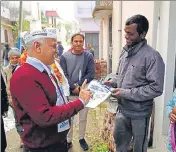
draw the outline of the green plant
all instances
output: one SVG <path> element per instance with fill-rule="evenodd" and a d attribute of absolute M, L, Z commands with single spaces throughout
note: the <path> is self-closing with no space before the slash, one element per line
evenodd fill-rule
<path fill-rule="evenodd" d="M 100 144 L 94 147 L 92 152 L 108 152 L 108 148 L 107 144 L 103 143 Z"/>
<path fill-rule="evenodd" d="M 17 41 L 18 37 L 18 33 L 19 21 L 16 21 L 15 26 L 14 25 L 12 29 L 14 37 L 14 42 L 17 42 L 18 40 Z M 30 22 L 26 20 L 23 18 L 22 25 L 22 32 L 26 31 L 30 31 Z"/>
<path fill-rule="evenodd" d="M 43 11 L 41 11 L 41 23 L 44 24 L 48 23 L 48 21 L 46 17 L 45 16 Z"/>

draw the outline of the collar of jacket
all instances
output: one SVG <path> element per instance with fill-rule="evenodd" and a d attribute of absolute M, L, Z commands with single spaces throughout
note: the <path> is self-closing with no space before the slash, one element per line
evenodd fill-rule
<path fill-rule="evenodd" d="M 128 48 L 127 44 L 123 49 L 123 51 L 124 49 L 127 54 L 126 58 L 127 56 L 127 58 L 132 56 L 136 54 L 143 46 L 147 44 L 147 40 L 145 38 L 144 40 L 140 42 L 132 47 Z"/>

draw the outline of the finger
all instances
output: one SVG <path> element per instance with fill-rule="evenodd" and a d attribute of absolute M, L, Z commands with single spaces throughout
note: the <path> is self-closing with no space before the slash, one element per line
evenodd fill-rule
<path fill-rule="evenodd" d="M 172 113 L 171 118 L 172 120 L 176 120 L 176 116 L 173 114 Z"/>
<path fill-rule="evenodd" d="M 172 115 L 174 119 L 176 119 L 176 115 L 174 114 Z"/>
<path fill-rule="evenodd" d="M 110 82 L 109 81 L 105 81 L 104 84 L 107 85 L 105 84 L 110 84 Z"/>
<path fill-rule="evenodd" d="M 171 121 L 175 122 L 176 120 L 173 116 L 173 114 L 170 119 Z"/>
<path fill-rule="evenodd" d="M 90 89 L 86 88 L 82 90 L 86 91 L 90 91 Z"/>
<path fill-rule="evenodd" d="M 81 87 L 81 89 L 84 89 L 85 88 L 87 83 L 87 79 L 85 79 Z"/>
<path fill-rule="evenodd" d="M 116 93 L 116 89 L 115 88 L 111 88 L 110 90 L 112 94 L 113 92 L 113 94 Z"/>

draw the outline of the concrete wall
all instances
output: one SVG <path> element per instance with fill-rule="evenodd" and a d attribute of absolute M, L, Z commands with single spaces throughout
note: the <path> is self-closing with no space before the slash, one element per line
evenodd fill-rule
<path fill-rule="evenodd" d="M 130 17 L 134 15 L 139 14 L 146 16 L 146 17 L 149 21 L 150 27 L 146 38 L 147 38 L 149 44 L 151 44 L 152 40 L 152 28 L 151 28 L 153 25 L 153 11 L 154 1 L 123 1 L 122 6 L 122 46 L 126 45 L 125 44 L 124 34 L 125 35 L 124 29 L 126 20 Z"/>
<path fill-rule="evenodd" d="M 93 9 L 95 6 L 95 1 L 77 1 L 79 2 L 75 2 L 75 6 L 73 7 L 75 7 L 74 11 L 75 15 L 75 18 L 92 18 L 92 15 Z"/>
<path fill-rule="evenodd" d="M 167 136 L 169 125 L 169 120 L 166 114 L 166 106 L 172 96 L 174 80 L 175 65 L 176 47 L 176 21 L 175 17 L 176 11 L 176 1 L 164 1 L 160 2 L 148 1 L 122 1 L 122 22 L 121 27 L 119 23 L 120 21 L 119 11 L 120 1 L 113 1 L 113 9 L 112 13 L 113 21 L 113 71 L 114 73 L 117 67 L 118 59 L 121 49 L 125 45 L 124 32 L 125 23 L 126 19 L 136 14 L 141 14 L 147 17 L 149 21 L 149 30 L 147 36 L 148 43 L 154 47 L 158 51 L 159 51 L 165 63 L 166 68 L 164 88 L 163 95 L 155 99 L 156 108 L 155 109 L 155 118 L 154 141 L 154 146 L 158 151 L 163 152 L 167 152 Z M 101 55 L 106 59 L 108 59 L 108 19 L 104 17 L 103 22 L 103 51 Z M 119 41 L 122 41 L 121 46 L 120 45 Z M 119 35 L 121 35 L 121 39 L 120 40 Z M 122 30 L 120 34 L 119 30 Z"/>
<path fill-rule="evenodd" d="M 120 53 L 122 49 L 122 47 L 126 44 L 124 36 L 125 34 L 124 29 L 126 20 L 130 17 L 137 14 L 141 14 L 145 16 L 146 16 L 149 21 L 150 27 L 146 38 L 147 38 L 149 44 L 152 44 L 152 35 L 153 17 L 153 13 L 154 1 L 121 1 L 123 2 L 117 1 L 113 1 L 113 8 L 112 12 L 113 24 L 113 43 L 112 68 L 112 72 L 116 72 L 117 67 Z M 121 3 L 123 4 L 120 4 Z"/>
<path fill-rule="evenodd" d="M 108 61 L 108 44 L 109 40 L 108 35 L 108 17 L 105 17 L 103 20 L 103 51 L 102 58 Z"/>
<path fill-rule="evenodd" d="M 175 18 L 176 10 L 175 11 L 176 6 L 176 2 L 174 1 L 164 1 L 160 3 L 160 11 L 159 13 L 160 19 L 158 22 L 157 44 L 156 47 L 162 56 L 165 63 L 166 68 L 164 90 L 163 95 L 155 99 L 156 108 L 155 109 L 155 119 L 154 140 L 154 147 L 155 147 L 160 150 L 159 151 L 163 152 L 167 151 L 166 144 L 167 146 L 167 137 L 169 125 L 169 120 L 166 114 L 166 106 L 172 96 L 174 81 L 175 60 L 176 50 L 176 39 L 175 34 L 176 36 L 176 31 L 175 26 L 176 28 L 176 22 Z"/>
<path fill-rule="evenodd" d="M 12 28 L 7 26 L 3 25 L 1 25 L 1 43 L 7 43 L 5 41 L 5 37 L 4 30 L 7 30 L 8 38 L 8 42 L 12 47 L 13 45 L 13 39 Z M 1 19 L 1 23 L 4 24 L 2 23 L 8 24 L 8 22 L 6 22 L 2 20 Z"/>
<path fill-rule="evenodd" d="M 96 19 L 96 21 L 92 18 L 89 19 L 85 18 L 87 19 L 83 18 L 82 19 L 78 19 L 79 23 L 79 28 L 80 26 L 81 31 L 91 31 L 96 32 L 94 31 L 99 32 L 100 30 L 100 21 L 97 21 Z"/>

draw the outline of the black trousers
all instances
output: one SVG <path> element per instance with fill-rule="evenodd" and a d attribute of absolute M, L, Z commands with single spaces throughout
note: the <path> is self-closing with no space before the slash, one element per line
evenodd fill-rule
<path fill-rule="evenodd" d="M 7 146 L 6 137 L 4 127 L 4 123 L 1 115 L 1 152 L 5 152 L 5 150 Z"/>
<path fill-rule="evenodd" d="M 35 149 L 29 148 L 25 148 L 25 147 L 24 145 L 23 152 L 68 152 L 67 143 L 67 141 L 66 141 L 62 143 L 58 143 L 54 145 L 44 148 L 39 148 Z"/>

